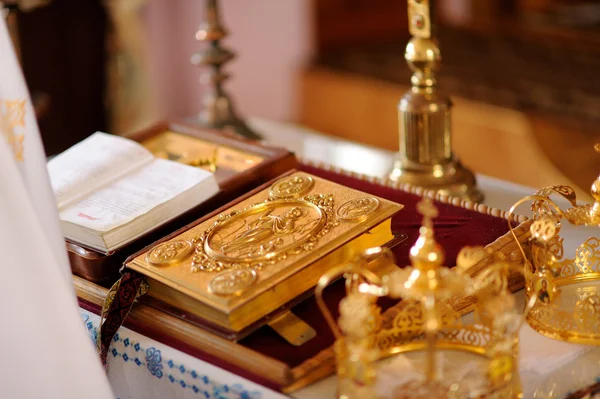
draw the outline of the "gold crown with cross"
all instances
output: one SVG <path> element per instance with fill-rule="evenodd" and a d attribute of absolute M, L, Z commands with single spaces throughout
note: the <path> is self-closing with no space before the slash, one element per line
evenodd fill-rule
<path fill-rule="evenodd" d="M 523 312 L 515 309 L 515 300 L 508 288 L 508 275 L 521 269 L 506 261 L 501 254 L 490 254 L 484 247 L 464 247 L 458 255 L 457 266 L 451 269 L 444 265 L 444 252 L 435 239 L 432 219 L 437 216 L 438 211 L 430 200 L 424 198 L 416 208 L 424 217 L 419 237 L 410 251 L 411 266 L 395 270 L 381 278 L 370 271 L 368 265 L 375 259 L 385 262 L 395 262 L 390 252 L 381 248 L 372 248 L 351 262 L 331 270 L 321 278 L 316 289 L 317 302 L 336 338 L 335 347 L 338 376 L 338 397 L 346 399 L 366 398 L 389 399 L 414 398 L 518 398 L 522 394 L 518 372 L 518 331 L 524 320 Z M 339 319 L 335 320 L 323 299 L 323 290 L 338 277 L 345 277 L 347 295 L 339 302 Z M 476 298 L 475 309 L 471 320 L 462 317 L 450 308 L 451 300 L 469 295 Z M 391 320 L 383 320 L 378 301 L 381 297 L 400 298 L 401 302 L 393 308 L 397 311 Z M 495 259 L 484 268 L 477 267 L 479 261 L 489 256 Z"/>
<path fill-rule="evenodd" d="M 594 202 L 586 204 L 578 204 L 575 192 L 570 186 L 553 186 L 544 188 L 535 193 L 520 200 L 511 208 L 510 213 L 523 203 L 532 202 L 533 221 L 531 225 L 531 254 L 528 258 L 517 239 L 517 243 L 526 261 L 524 267 L 526 282 L 526 299 L 537 298 L 535 304 L 527 315 L 527 323 L 538 332 L 552 338 L 574 343 L 600 345 L 600 242 L 599 238 L 600 216 L 600 176 L 592 183 L 591 192 Z M 583 235 L 589 237 L 577 246 L 577 238 Z M 600 153 L 600 144 L 596 144 L 595 150 Z"/>

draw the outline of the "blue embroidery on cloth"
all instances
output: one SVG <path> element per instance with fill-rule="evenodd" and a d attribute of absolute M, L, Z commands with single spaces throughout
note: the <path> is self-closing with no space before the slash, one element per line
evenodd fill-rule
<path fill-rule="evenodd" d="M 153 347 L 151 347 L 146 350 L 146 357 L 147 367 L 150 373 L 154 376 L 158 378 L 162 378 L 163 374 L 162 369 L 163 367 L 161 363 L 162 361 L 161 351 Z"/>
<path fill-rule="evenodd" d="M 123 337 L 118 333 L 114 336 L 110 352 L 114 358 L 122 359 L 126 363 L 132 363 L 139 367 L 145 367 L 151 375 L 159 379 L 165 376 L 170 383 L 178 386 L 182 389 L 189 390 L 205 399 L 262 399 L 262 394 L 257 391 L 248 391 L 240 384 L 227 385 L 214 380 L 208 376 L 197 372 L 182 364 L 178 364 L 171 359 L 164 359 L 160 349 L 153 347 L 144 348 L 139 342 L 132 341 L 129 337 Z M 82 312 L 81 316 L 91 340 L 96 343 L 98 331 L 87 313 Z M 117 346 L 123 346 L 119 350 Z M 127 350 L 132 351 L 127 354 Z"/>
<path fill-rule="evenodd" d="M 97 330 L 90 319 L 89 315 L 82 313 L 82 318 L 85 325 L 88 331 L 88 333 L 90 337 L 94 344 L 95 345 L 96 344 L 97 336 Z"/>

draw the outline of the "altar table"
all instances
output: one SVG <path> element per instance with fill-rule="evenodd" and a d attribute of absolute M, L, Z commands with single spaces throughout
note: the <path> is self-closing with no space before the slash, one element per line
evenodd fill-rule
<path fill-rule="evenodd" d="M 125 328 L 121 328 L 113 340 L 108 359 L 108 375 L 116 397 L 122 399 L 183 398 L 236 399 L 286 398 L 286 396 L 270 390 L 227 371 L 195 358 Z M 591 384 L 600 377 L 600 348 L 574 345 L 545 338 L 525 325 L 521 332 L 521 359 L 520 366 L 525 398 L 562 398 L 569 392 Z M 289 148 L 300 158 L 330 164 L 350 171 L 373 176 L 384 176 L 391 166 L 393 153 L 386 151 L 330 137 L 295 126 L 261 119 L 250 119 L 250 124 L 256 131 L 261 133 L 269 144 Z M 532 193 L 536 190 L 478 174 L 477 181 L 485 196 L 484 203 L 492 207 L 507 210 L 520 198 Z M 292 394 L 296 399 L 321 398 L 335 398 L 335 377 L 333 376 Z M 82 309 L 81 314 L 91 338 L 95 340 L 99 317 Z M 573 237 L 573 242 L 565 242 L 565 248 L 583 241 L 584 237 Z M 526 214 L 528 209 L 524 207 L 519 213 Z M 516 294 L 523 299 L 523 292 Z"/>

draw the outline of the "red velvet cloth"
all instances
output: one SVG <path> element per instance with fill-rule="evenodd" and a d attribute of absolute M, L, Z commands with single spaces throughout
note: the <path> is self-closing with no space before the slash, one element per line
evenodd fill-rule
<path fill-rule="evenodd" d="M 457 253 L 464 245 L 486 245 L 508 232 L 507 220 L 436 202 L 440 216 L 434 220 L 436 238 L 446 252 L 447 265 L 454 266 Z M 264 327 L 242 340 L 240 344 L 265 355 L 285 363 L 292 368 L 313 357 L 334 343 L 333 336 L 328 327 L 313 298 L 309 298 L 293 308 L 293 312 L 317 331 L 317 337 L 300 347 L 290 345 L 268 327 Z M 416 211 L 416 204 L 421 200 L 418 196 L 351 177 L 301 164 L 300 170 L 338 183 L 349 187 L 403 204 L 405 208 L 392 219 L 392 228 L 394 232 L 407 234 L 408 239 L 393 248 L 397 265 L 409 265 L 408 251 L 417 239 L 422 217 Z M 189 354 L 241 375 L 260 384 L 276 389 L 280 388 L 264 378 L 257 376 L 253 370 L 244 370 L 223 361 L 205 352 L 200 348 L 191 347 L 184 342 L 173 340 L 166 331 L 155 331 L 126 319 L 125 326 Z M 338 304 L 344 294 L 343 282 L 339 281 L 325 291 L 324 298 L 336 319 Z M 96 313 L 100 313 L 100 308 L 80 300 L 81 306 Z M 384 310 L 395 304 L 394 300 L 383 300 L 378 303 Z"/>
<path fill-rule="evenodd" d="M 461 248 L 467 245 L 486 245 L 508 232 L 507 220 L 446 204 L 435 202 L 440 214 L 434 221 L 436 239 L 444 249 L 446 256 L 446 265 L 455 266 L 456 257 Z M 294 367 L 311 358 L 334 343 L 334 338 L 316 304 L 314 298 L 310 298 L 293 308 L 293 312 L 317 331 L 317 336 L 302 346 L 296 347 L 289 344 L 268 327 L 264 327 L 241 341 L 240 344 Z M 417 239 L 422 217 L 415 209 L 421 198 L 415 195 L 348 176 L 302 164 L 300 170 L 358 190 L 403 204 L 405 208 L 392 219 L 392 230 L 396 233 L 405 233 L 409 238 L 393 248 L 398 266 L 409 264 L 408 252 Z M 343 283 L 339 282 L 326 289 L 324 297 L 336 319 L 338 304 L 344 294 Z M 381 300 L 380 304 L 385 310 L 396 302 L 391 300 Z"/>

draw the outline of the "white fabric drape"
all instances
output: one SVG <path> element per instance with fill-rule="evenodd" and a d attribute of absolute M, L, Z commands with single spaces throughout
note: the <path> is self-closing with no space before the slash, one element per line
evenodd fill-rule
<path fill-rule="evenodd" d="M 72 285 L 67 255 L 58 219 L 58 213 L 46 170 L 46 160 L 31 102 L 4 20 L 0 18 L 0 271 L 2 285 L 0 292 L 0 398 L 112 398 L 112 393 L 106 377 L 80 318 L 75 295 Z"/>

